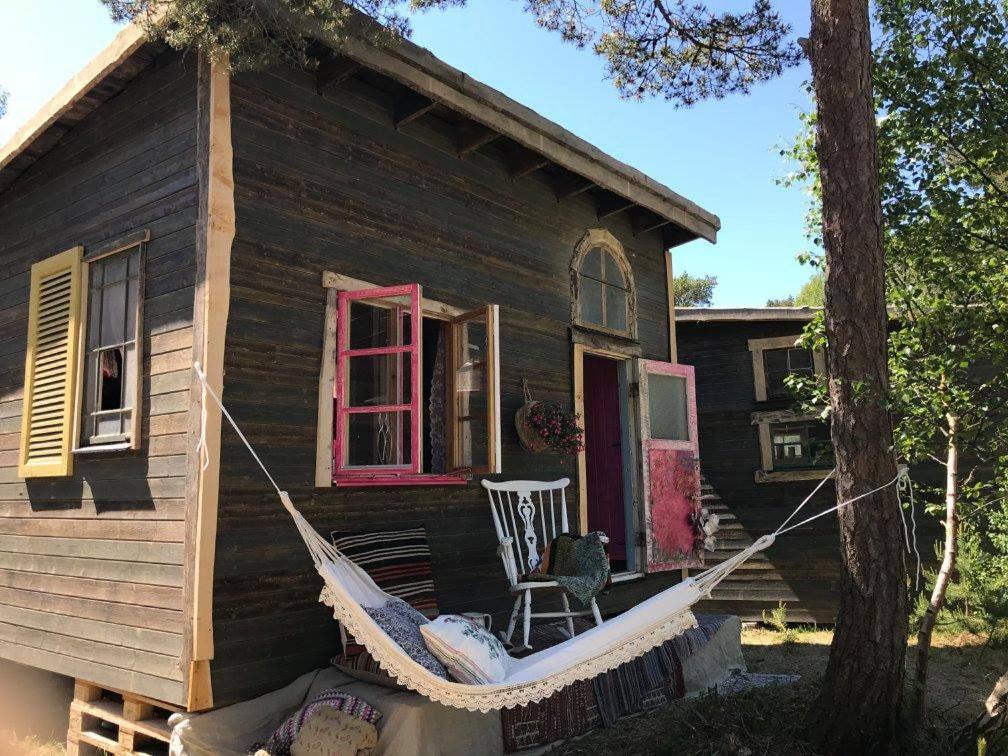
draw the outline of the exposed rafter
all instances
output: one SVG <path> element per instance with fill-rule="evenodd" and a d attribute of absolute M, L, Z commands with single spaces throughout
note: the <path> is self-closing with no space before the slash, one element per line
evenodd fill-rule
<path fill-rule="evenodd" d="M 556 194 L 558 201 L 568 199 L 578 195 L 596 186 L 594 182 L 578 175 L 572 175 L 558 181 L 554 186 L 554 193 Z"/>
<path fill-rule="evenodd" d="M 649 232 L 663 227 L 670 224 L 670 221 L 648 211 L 643 211 L 633 215 L 631 219 L 631 225 L 635 236 Z"/>
<path fill-rule="evenodd" d="M 509 163 L 509 172 L 512 178 L 517 178 L 526 176 L 548 165 L 551 161 L 543 155 L 530 150 L 520 150 Z"/>
<path fill-rule="evenodd" d="M 320 58 L 316 74 L 316 92 L 321 95 L 326 87 L 340 84 L 354 74 L 361 68 L 360 64 L 348 58 L 340 56 L 335 56 L 330 53 Z"/>
<path fill-rule="evenodd" d="M 668 249 L 678 246 L 695 238 L 695 235 L 686 229 L 674 224 L 670 223 L 667 226 L 663 227 L 662 232 L 664 246 Z"/>
<path fill-rule="evenodd" d="M 478 150 L 500 136 L 500 133 L 481 124 L 473 122 L 461 129 L 457 139 L 457 143 L 458 153 L 460 157 L 464 157 L 469 154 Z"/>
<path fill-rule="evenodd" d="M 601 220 L 614 216 L 635 206 L 636 203 L 618 195 L 610 194 L 600 200 L 597 205 L 597 218 Z"/>
<path fill-rule="evenodd" d="M 397 129 L 423 116 L 435 107 L 434 101 L 415 92 L 409 91 L 396 98 L 393 107 L 393 124 Z"/>

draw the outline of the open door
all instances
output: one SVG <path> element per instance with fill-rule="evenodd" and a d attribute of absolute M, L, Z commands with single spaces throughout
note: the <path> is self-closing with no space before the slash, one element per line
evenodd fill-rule
<path fill-rule="evenodd" d="M 697 544 L 695 525 L 699 515 L 701 487 L 698 455 L 697 420 L 694 367 L 648 360 L 638 360 L 641 427 L 646 569 L 649 573 L 702 565 L 702 556 Z"/>

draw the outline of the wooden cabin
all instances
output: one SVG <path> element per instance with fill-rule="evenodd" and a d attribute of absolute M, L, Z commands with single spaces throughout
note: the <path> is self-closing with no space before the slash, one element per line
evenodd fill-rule
<path fill-rule="evenodd" d="M 192 366 L 197 360 L 274 475 L 321 533 L 425 527 L 440 610 L 506 613 L 510 606 L 482 478 L 551 480 L 569 476 L 568 502 L 577 528 L 609 531 L 617 583 L 602 605 L 611 614 L 678 580 L 687 561 L 661 555 L 649 484 L 669 454 L 697 456 L 691 370 L 677 360 L 669 250 L 695 239 L 716 241 L 718 217 L 408 42 L 384 49 L 349 39 L 338 53 L 318 42 L 319 70 L 287 68 L 231 76 L 224 66 L 154 44 L 129 27 L 0 151 L 0 342 L 4 351 L 0 523 L 0 657 L 76 678 L 87 695 L 109 688 L 166 708 L 205 709 L 253 697 L 326 663 L 339 649 L 337 628 L 318 598 L 321 585 L 303 545 L 267 481 L 212 402 L 204 401 Z M 560 402 L 587 421 L 586 451 L 576 457 L 527 452 L 520 445 L 513 418 L 527 396 Z"/>
<path fill-rule="evenodd" d="M 790 374 L 812 376 L 825 375 L 824 355 L 795 345 L 816 310 L 809 308 L 676 308 L 679 357 L 695 369 L 704 504 L 722 517 L 715 560 L 733 555 L 764 533 L 772 532 L 833 468 L 828 424 L 814 416 L 800 414 L 783 379 Z M 837 614 L 840 559 L 838 530 L 834 516 L 815 521 L 798 533 L 780 538 L 771 549 L 755 556 L 724 581 L 700 610 L 733 613 L 745 620 L 760 621 L 764 612 L 786 603 L 788 621 L 833 623 Z M 807 505 L 812 513 L 835 503 L 835 488 L 828 483 Z"/>

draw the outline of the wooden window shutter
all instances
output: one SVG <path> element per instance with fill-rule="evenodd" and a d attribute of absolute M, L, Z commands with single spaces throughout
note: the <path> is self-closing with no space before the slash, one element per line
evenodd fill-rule
<path fill-rule="evenodd" d="M 72 446 L 75 434 L 79 387 L 78 364 L 82 325 L 81 300 L 83 288 L 82 247 L 75 247 L 32 266 L 19 465 L 19 475 L 24 478 L 69 476 L 72 472 Z"/>

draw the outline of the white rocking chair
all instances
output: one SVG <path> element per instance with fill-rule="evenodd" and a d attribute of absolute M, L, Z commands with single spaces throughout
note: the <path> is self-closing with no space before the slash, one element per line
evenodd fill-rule
<path fill-rule="evenodd" d="M 529 636 L 532 618 L 566 618 L 568 637 L 574 637 L 573 617 L 592 615 L 597 625 L 602 625 L 602 618 L 594 597 L 588 611 L 571 611 L 566 591 L 556 581 L 522 581 L 521 577 L 539 566 L 541 559 L 540 552 L 558 535 L 569 531 L 566 507 L 565 490 L 571 481 L 565 478 L 552 482 L 516 481 L 495 483 L 483 479 L 482 484 L 488 491 L 494 524 L 499 541 L 498 553 L 501 557 L 509 584 L 509 592 L 516 597 L 506 632 L 499 633 L 506 644 L 511 642 L 519 611 L 524 601 L 523 628 L 523 645 L 515 650 L 530 649 Z M 538 591 L 560 592 L 564 612 L 532 612 L 532 595 Z"/>

